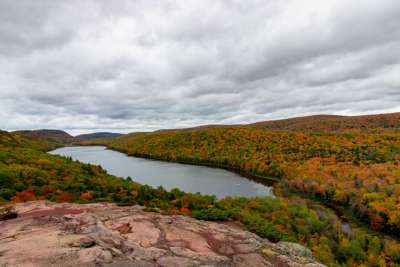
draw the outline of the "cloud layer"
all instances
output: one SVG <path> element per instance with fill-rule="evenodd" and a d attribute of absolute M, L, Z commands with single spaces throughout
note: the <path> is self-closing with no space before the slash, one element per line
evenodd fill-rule
<path fill-rule="evenodd" d="M 340 0 L 312 1 L 280 0 L 276 1 L 254 0 L 151 1 L 145 0 L 98 1 L 82 0 L 61 1 L 47 0 L 2 0 L 0 6 L 0 128 L 9 130 L 33 128 L 59 128 L 75 133 L 102 130 L 109 130 L 126 132 L 190 126 L 209 123 L 242 123 L 300 115 L 324 113 L 353 114 L 400 111 L 400 4 L 398 0 Z"/>

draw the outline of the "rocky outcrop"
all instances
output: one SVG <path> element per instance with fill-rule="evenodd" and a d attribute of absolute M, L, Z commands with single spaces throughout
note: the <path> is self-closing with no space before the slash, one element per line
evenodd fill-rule
<path fill-rule="evenodd" d="M 144 211 L 141 206 L 121 207 L 109 203 L 83 204 L 58 204 L 45 201 L 39 201 L 19 204 L 14 207 L 19 217 L 10 220 L 0 221 L 0 266 L 106 266 L 110 267 L 129 266 L 147 267 L 154 266 L 233 266 L 237 267 L 266 266 L 324 266 L 314 261 L 310 251 L 297 244 L 282 242 L 274 244 L 242 229 L 233 223 L 220 223 L 201 221 L 189 217 L 166 215 Z"/>

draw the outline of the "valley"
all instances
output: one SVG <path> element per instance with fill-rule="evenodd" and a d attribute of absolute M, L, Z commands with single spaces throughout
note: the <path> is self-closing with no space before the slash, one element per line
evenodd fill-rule
<path fill-rule="evenodd" d="M 375 123 L 367 116 L 348 131 L 323 131 L 301 126 L 292 126 L 294 121 L 298 124 L 301 118 L 280 123 L 277 129 L 268 129 L 250 126 L 213 127 L 140 133 L 82 140 L 54 131 L 1 132 L 0 147 L 0 201 L 4 204 L 46 199 L 57 202 L 93 203 L 101 201 L 114 202 L 121 206 L 144 205 L 148 210 L 188 216 L 203 220 L 239 222 L 248 230 L 274 242 L 283 241 L 297 242 L 309 248 L 317 260 L 329 266 L 352 266 L 357 263 L 372 267 L 377 261 L 390 265 L 400 261 L 400 244 L 398 240 L 399 216 L 397 203 L 399 198 L 399 167 L 400 136 L 397 131 L 398 124 L 392 123 L 382 131 L 376 128 Z M 122 178 L 109 174 L 105 169 L 106 161 L 86 160 L 67 153 L 62 157 L 45 152 L 72 144 L 89 146 L 81 149 L 96 149 L 96 145 L 102 145 L 130 156 L 222 168 L 255 177 L 269 185 L 273 179 L 276 198 L 268 197 L 267 191 L 253 195 L 228 193 L 215 196 L 207 195 L 211 191 L 204 191 L 199 195 L 193 190 L 181 191 L 172 185 L 164 187 L 149 183 L 152 187 L 146 184 L 150 177 L 136 180 L 134 175 L 127 180 L 128 173 L 110 172 Z M 233 175 L 221 181 L 227 185 L 226 191 L 236 182 Z M 350 226 L 327 206 L 340 211 L 350 222 Z M 219 180 L 211 178 L 207 187 L 217 186 Z M 168 180 L 168 172 L 160 171 L 160 179 Z M 202 178 L 195 176 L 191 183 Z M 212 170 L 204 175 L 212 177 Z M 188 167 L 188 172 L 198 172 Z M 95 153 L 92 158 L 100 158 Z M 79 147 L 70 147 L 78 151 Z M 157 168 L 156 164 L 149 168 Z M 364 127 L 371 127 L 370 131 Z"/>

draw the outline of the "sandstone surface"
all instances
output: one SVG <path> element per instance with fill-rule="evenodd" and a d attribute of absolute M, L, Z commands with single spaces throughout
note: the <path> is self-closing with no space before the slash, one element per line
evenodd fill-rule
<path fill-rule="evenodd" d="M 36 201 L 14 205 L 14 210 L 19 214 L 17 218 L 0 221 L 0 266 L 106 266 L 110 267 L 129 266 L 147 267 L 160 266 L 170 267 L 203 266 L 251 267 L 266 266 L 292 266 L 323 267 L 320 263 L 315 262 L 309 250 L 299 245 L 285 242 L 273 243 L 243 229 L 233 223 L 221 223 L 201 221 L 189 217 L 146 212 L 139 206 L 121 207 L 108 203 L 83 204 L 63 203 L 54 203 L 46 201 Z"/>

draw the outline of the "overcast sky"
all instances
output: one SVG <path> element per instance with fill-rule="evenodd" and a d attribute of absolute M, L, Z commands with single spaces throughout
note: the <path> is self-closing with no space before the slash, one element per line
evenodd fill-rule
<path fill-rule="evenodd" d="M 400 0 L 237 0 L 189 0 L 175 1 L 130 0 L 106 1 L 64 0 L 0 0 L 0 129 L 10 130 L 21 129 L 56 128 L 67 130 L 72 134 L 102 130 L 125 132 L 192 126 L 213 123 L 241 123 L 311 114 L 362 114 L 400 111 Z"/>

